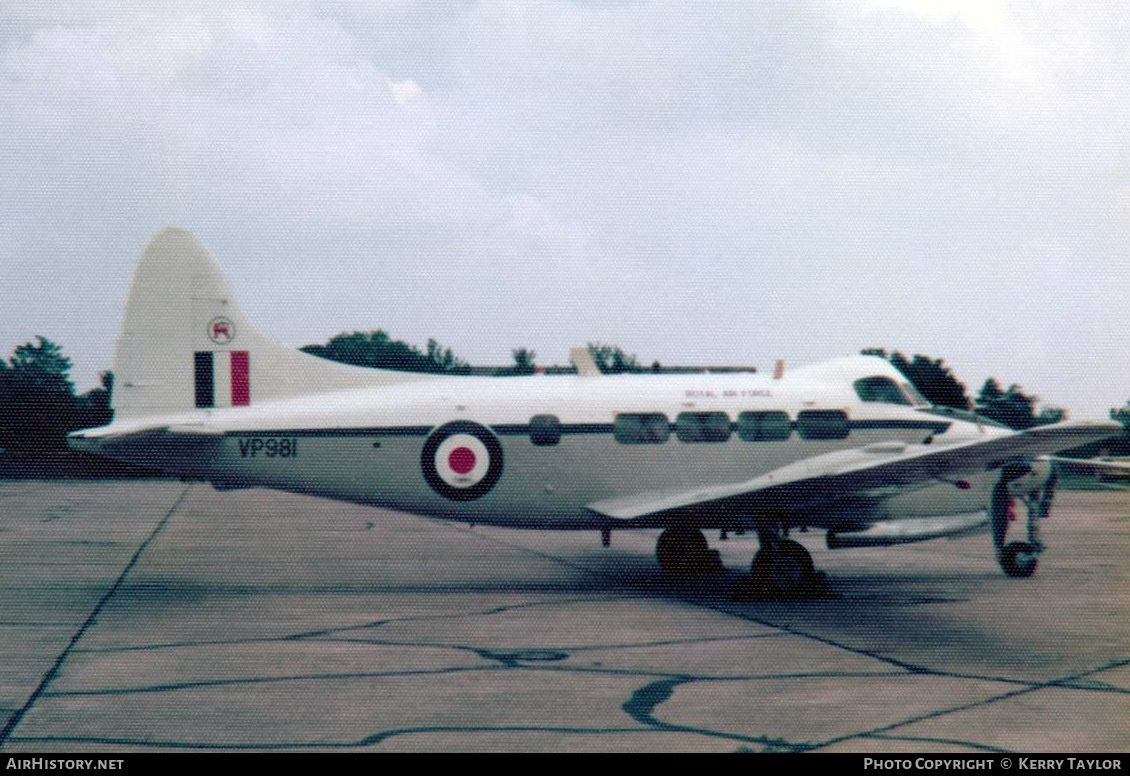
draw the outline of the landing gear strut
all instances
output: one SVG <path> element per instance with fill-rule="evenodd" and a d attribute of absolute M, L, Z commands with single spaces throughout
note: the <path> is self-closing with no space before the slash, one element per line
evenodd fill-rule
<path fill-rule="evenodd" d="M 688 528 L 670 528 L 663 531 L 658 540 L 656 552 L 658 562 L 666 573 L 674 575 L 689 575 L 711 573 L 720 571 L 722 567 L 718 552 L 710 549 L 706 539 L 700 530 Z"/>
<path fill-rule="evenodd" d="M 760 546 L 751 563 L 751 576 L 755 587 L 773 596 L 787 597 L 810 594 L 818 591 L 826 585 L 824 576 L 815 570 L 812 558 L 807 549 L 798 542 L 785 538 L 781 529 L 767 527 L 758 531 Z"/>
<path fill-rule="evenodd" d="M 1005 542 L 1010 520 L 1013 519 L 1016 502 L 1009 491 L 1007 475 L 1002 477 L 994 492 L 991 505 L 992 530 L 994 543 L 1001 568 L 1010 577 L 1023 578 L 1032 576 L 1037 568 L 1039 556 L 1045 548 L 1039 537 L 1038 520 L 1045 516 L 1049 509 L 1055 483 L 1053 475 L 1045 485 L 1044 489 L 1027 495 L 1023 500 L 1027 515 L 1027 541 Z"/>

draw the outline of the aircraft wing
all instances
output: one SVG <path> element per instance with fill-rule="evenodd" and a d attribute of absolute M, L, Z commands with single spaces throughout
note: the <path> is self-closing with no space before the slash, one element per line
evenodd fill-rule
<path fill-rule="evenodd" d="M 806 458 L 748 481 L 671 493 L 650 493 L 589 503 L 589 510 L 606 517 L 627 521 L 642 520 L 664 522 L 672 519 L 741 518 L 760 511 L 816 508 L 851 499 L 877 500 L 905 488 L 997 468 L 1017 459 L 1028 459 L 1106 438 L 1121 432 L 1121 425 L 1114 423 L 1067 422 L 949 446 L 883 443 Z"/>
<path fill-rule="evenodd" d="M 1053 463 L 1089 468 L 1101 471 L 1124 472 L 1130 473 L 1130 460 L 1083 459 L 1048 455 L 1040 458 Z"/>

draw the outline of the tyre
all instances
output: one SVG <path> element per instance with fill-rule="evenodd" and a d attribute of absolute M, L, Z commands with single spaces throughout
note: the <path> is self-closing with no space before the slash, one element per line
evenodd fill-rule
<path fill-rule="evenodd" d="M 658 563 L 667 574 L 683 575 L 701 572 L 711 556 L 708 543 L 702 532 L 696 529 L 677 529 L 673 528 L 663 531 L 658 540 L 656 552 Z"/>
<path fill-rule="evenodd" d="M 750 571 L 756 584 L 781 595 L 794 595 L 806 591 L 815 578 L 815 568 L 810 554 L 800 543 L 790 540 L 782 540 L 776 543 L 775 551 L 760 550 L 754 557 Z"/>
<path fill-rule="evenodd" d="M 1001 550 L 999 560 L 1001 566 L 1007 575 L 1012 577 L 1023 578 L 1032 576 L 1038 564 L 1039 552 L 1035 546 L 1027 542 L 1011 542 Z"/>

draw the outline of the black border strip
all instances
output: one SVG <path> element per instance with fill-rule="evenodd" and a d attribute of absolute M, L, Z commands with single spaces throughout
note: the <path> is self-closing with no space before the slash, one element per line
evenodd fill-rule
<path fill-rule="evenodd" d="M 432 430 L 434 426 L 405 426 L 401 427 L 334 428 L 320 429 L 272 429 L 227 431 L 223 433 L 225 437 L 284 436 L 289 437 L 342 437 L 405 436 L 410 437 L 427 436 Z"/>
<path fill-rule="evenodd" d="M 276 429 L 225 431 L 225 437 L 279 436 L 302 437 L 417 437 L 430 435 L 435 426 L 396 426 L 386 427 L 307 429 Z M 849 420 L 849 430 L 871 430 L 894 429 L 930 431 L 934 433 L 944 433 L 952 424 L 945 422 L 906 420 Z M 614 434 L 613 423 L 574 423 L 560 425 L 558 429 L 562 435 Z M 528 436 L 531 432 L 531 424 L 497 424 L 489 427 L 493 432 L 501 436 Z M 731 432 L 737 433 L 738 423 L 730 423 Z M 676 431 L 676 423 L 670 423 L 671 432 Z M 797 423 L 793 420 L 792 429 L 797 430 Z"/>
<path fill-rule="evenodd" d="M 851 429 L 867 430 L 878 429 L 894 429 L 929 430 L 940 434 L 949 429 L 952 424 L 948 422 L 920 421 L 915 420 L 850 420 L 849 424 Z"/>
<path fill-rule="evenodd" d="M 614 424 L 608 423 L 592 423 L 588 424 L 560 424 L 552 429 L 562 434 L 612 434 L 614 430 Z M 532 428 L 531 424 L 500 424 L 491 426 L 492 430 L 497 434 L 505 436 L 510 435 L 530 435 Z M 548 431 L 543 426 L 540 431 Z"/>

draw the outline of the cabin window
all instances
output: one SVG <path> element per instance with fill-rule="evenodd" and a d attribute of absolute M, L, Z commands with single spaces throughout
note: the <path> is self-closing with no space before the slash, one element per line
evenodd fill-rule
<path fill-rule="evenodd" d="M 905 396 L 895 381 L 887 377 L 875 376 L 857 380 L 853 385 L 861 401 L 869 403 L 883 403 L 908 406 L 912 403 Z"/>
<path fill-rule="evenodd" d="M 751 442 L 780 441 L 789 439 L 792 432 L 792 426 L 789 416 L 784 412 L 777 411 L 759 412 L 741 412 L 738 418 L 738 435 L 742 440 Z"/>
<path fill-rule="evenodd" d="M 810 440 L 822 440 L 843 439 L 848 436 L 850 429 L 848 418 L 845 412 L 838 410 L 806 410 L 798 413 L 797 422 L 798 432 L 803 439 Z"/>
<path fill-rule="evenodd" d="M 620 414 L 616 416 L 614 426 L 614 436 L 617 442 L 624 444 L 660 444 L 666 442 L 670 433 L 670 428 L 667 416 L 659 413 L 648 413 L 646 414 Z"/>
<path fill-rule="evenodd" d="M 559 444 L 561 436 L 561 425 L 558 418 L 553 415 L 538 415 L 531 418 L 529 423 L 530 441 L 537 446 L 547 446 Z"/>
<path fill-rule="evenodd" d="M 676 423 L 676 434 L 679 441 L 692 443 L 703 442 L 717 443 L 727 441 L 730 436 L 730 423 L 729 416 L 723 412 L 705 412 L 701 413 L 682 413 L 677 416 Z"/>

